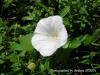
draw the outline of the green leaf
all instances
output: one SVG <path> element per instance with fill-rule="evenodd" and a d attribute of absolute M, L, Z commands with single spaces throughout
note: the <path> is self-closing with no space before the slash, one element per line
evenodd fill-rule
<path fill-rule="evenodd" d="M 26 16 L 22 17 L 22 20 L 35 20 L 36 18 L 36 11 L 34 12 L 35 11 L 31 12 L 27 12 L 28 16 Z"/>
<path fill-rule="evenodd" d="M 32 71 L 34 71 L 34 70 L 36 66 L 36 64 L 32 62 L 30 62 L 27 67 L 29 69 Z"/>
<path fill-rule="evenodd" d="M 2 50 L 4 47 L 5 46 L 0 46 L 0 50 Z"/>
<path fill-rule="evenodd" d="M 64 18 L 64 24 L 66 27 L 70 27 L 71 26 L 70 22 L 68 18 Z"/>
<path fill-rule="evenodd" d="M 89 55 L 86 55 L 82 57 L 84 59 L 89 58 Z"/>
<path fill-rule="evenodd" d="M 13 53 L 9 55 L 5 58 L 11 61 L 12 62 L 18 62 L 18 58 L 16 54 Z"/>
<path fill-rule="evenodd" d="M 86 7 L 81 7 L 80 9 L 80 13 L 83 14 L 87 14 L 88 16 L 88 13 L 86 9 Z"/>
<path fill-rule="evenodd" d="M 96 54 L 96 52 L 90 52 L 90 58 L 92 59 Z"/>
<path fill-rule="evenodd" d="M 25 16 L 21 19 L 24 20 L 33 20 L 33 17 L 27 16 Z"/>
<path fill-rule="evenodd" d="M 24 50 L 22 51 L 18 54 L 18 55 L 22 57 L 24 57 L 26 53 L 26 51 Z"/>
<path fill-rule="evenodd" d="M 100 6 L 100 0 L 95 0 L 97 1 L 94 1 L 92 6 L 95 8 L 96 7 Z"/>
<path fill-rule="evenodd" d="M 44 64 L 40 64 L 40 69 L 43 73 L 46 69 L 47 70 L 49 71 L 50 69 L 50 65 L 49 61 L 46 60 Z"/>
<path fill-rule="evenodd" d="M 82 35 L 80 36 L 75 38 L 71 40 L 68 47 L 72 49 L 75 48 L 79 47 L 84 39 L 86 37 Z"/>
<path fill-rule="evenodd" d="M 87 35 L 82 35 L 71 40 L 68 47 L 74 49 L 72 48 L 76 48 L 80 46 L 83 41 L 84 44 L 88 44 L 93 42 L 97 40 L 95 39 L 98 39 L 100 36 L 99 37 L 100 33 L 100 29 L 96 29 L 94 33 L 91 35 L 85 34 Z M 68 44 L 68 43 L 67 42 L 67 44 Z"/>
<path fill-rule="evenodd" d="M 50 75 L 55 75 L 57 74 L 54 74 L 54 70 L 52 69 L 50 69 L 49 72 Z"/>
<path fill-rule="evenodd" d="M 40 64 L 40 68 L 41 72 L 44 72 L 45 68 L 43 64 Z"/>
<path fill-rule="evenodd" d="M 98 64 L 94 67 L 96 68 L 100 68 L 100 65 Z"/>
<path fill-rule="evenodd" d="M 19 46 L 20 46 L 18 43 L 14 42 L 10 42 L 10 48 L 13 50 L 19 50 Z"/>
<path fill-rule="evenodd" d="M 42 3 L 41 2 L 37 2 L 38 5 L 43 8 L 47 11 L 48 8 Z"/>
<path fill-rule="evenodd" d="M 7 8 L 13 1 L 14 0 L 4 0 L 4 8 Z"/>
<path fill-rule="evenodd" d="M 84 39 L 83 43 L 87 45 L 94 42 L 99 38 L 100 38 L 100 29 L 96 29 L 92 35 L 86 35 L 88 36 Z"/>
<path fill-rule="evenodd" d="M 24 36 L 22 36 L 18 39 L 20 40 L 20 45 L 19 43 L 20 47 L 19 48 L 23 50 L 29 50 L 27 51 L 33 50 L 32 44 L 31 43 L 31 39 L 33 34 L 31 33 Z"/>
<path fill-rule="evenodd" d="M 4 60 L 0 59 L 0 64 L 3 64 L 4 62 Z"/>
<path fill-rule="evenodd" d="M 20 66 L 22 65 L 18 62 L 14 63 L 11 65 L 13 71 L 17 71 L 21 70 Z"/>
<path fill-rule="evenodd" d="M 67 14 L 70 13 L 70 6 L 66 6 L 66 7 L 62 9 L 59 13 L 59 15 L 63 17 Z"/>
<path fill-rule="evenodd" d="M 24 35 L 22 35 L 19 39 L 20 43 L 19 44 L 15 42 L 11 42 L 11 46 L 10 44 L 11 49 L 17 50 L 21 50 L 24 51 L 22 50 L 29 51 L 33 50 L 33 48 L 31 43 L 31 39 L 33 34 L 31 32 L 30 34 Z"/>
<path fill-rule="evenodd" d="M 81 35 L 73 39 L 69 38 L 71 39 L 68 39 L 68 40 L 64 46 L 62 47 L 65 48 L 71 48 L 71 49 L 79 47 L 84 40 L 87 36 L 88 35 Z"/>
<path fill-rule="evenodd" d="M 0 36 L 0 45 L 2 42 L 2 36 Z"/>
<path fill-rule="evenodd" d="M 85 60 L 80 61 L 80 63 L 89 64 L 90 63 L 89 59 L 85 59 Z"/>
<path fill-rule="evenodd" d="M 50 66 L 48 65 L 50 65 L 49 61 L 46 60 L 44 65 L 45 67 L 45 69 L 50 70 Z"/>

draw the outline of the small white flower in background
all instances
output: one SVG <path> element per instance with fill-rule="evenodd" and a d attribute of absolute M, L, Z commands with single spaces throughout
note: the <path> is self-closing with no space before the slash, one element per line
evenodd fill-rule
<path fill-rule="evenodd" d="M 32 46 L 39 52 L 40 52 L 41 55 L 45 57 L 52 55 L 55 51 L 67 42 L 68 35 L 65 27 L 64 26 L 62 19 L 60 16 L 49 16 L 51 17 L 41 19 L 37 24 L 37 26 L 34 32 L 34 34 L 31 41 L 32 42 Z"/>

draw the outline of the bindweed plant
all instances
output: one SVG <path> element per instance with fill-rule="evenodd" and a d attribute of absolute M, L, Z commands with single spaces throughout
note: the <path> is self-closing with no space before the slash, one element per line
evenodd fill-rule
<path fill-rule="evenodd" d="M 100 63 L 100 0 L 0 0 L 0 75 L 99 75 Z M 49 37 L 50 35 L 51 37 L 51 32 L 54 36 L 49 38 L 53 40 L 57 39 L 56 35 L 57 34 L 53 32 L 58 30 L 57 35 L 58 33 L 62 36 L 59 36 L 59 42 L 56 41 L 56 44 L 50 42 L 49 40 L 49 44 L 47 43 L 40 42 L 34 37 L 38 34 L 33 32 L 37 32 L 38 28 L 39 26 L 41 30 L 39 33 L 38 39 L 43 39 L 41 34 L 40 33 L 44 34 L 45 33 L 50 33 Z M 45 28 L 43 29 L 43 25 L 44 27 L 48 25 L 52 27 L 47 27 L 48 31 L 47 29 L 44 33 L 42 33 Z M 40 22 L 40 21 L 44 21 L 45 22 Z M 42 23 L 44 24 L 39 24 Z M 36 46 L 39 45 L 38 47 Z"/>

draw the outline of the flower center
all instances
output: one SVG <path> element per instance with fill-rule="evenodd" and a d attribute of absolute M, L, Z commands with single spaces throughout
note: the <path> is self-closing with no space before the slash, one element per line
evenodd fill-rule
<path fill-rule="evenodd" d="M 50 38 L 52 40 L 56 40 L 57 39 L 57 35 L 58 36 L 56 31 L 52 31 Z"/>

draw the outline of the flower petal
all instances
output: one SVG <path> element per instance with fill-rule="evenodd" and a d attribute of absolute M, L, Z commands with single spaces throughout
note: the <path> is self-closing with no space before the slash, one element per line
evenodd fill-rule
<path fill-rule="evenodd" d="M 38 52 L 40 48 L 39 45 L 40 47 L 40 42 L 43 41 L 49 40 L 48 39 L 48 37 L 43 35 L 41 35 L 37 34 L 33 36 L 31 42 L 32 40 L 32 46 L 36 49 L 37 49 Z"/>
<path fill-rule="evenodd" d="M 37 51 L 39 51 L 42 56 L 49 56 L 53 54 L 56 50 L 57 49 L 56 44 L 57 44 L 56 41 L 53 41 L 46 37 L 47 36 L 39 35 L 34 35 L 34 37 L 32 37 L 32 44 Z"/>
<path fill-rule="evenodd" d="M 58 36 L 58 40 L 60 41 L 59 45 L 61 46 L 65 44 L 67 40 L 68 36 L 68 34 L 66 28 L 64 26 L 62 18 L 59 16 L 54 16 L 52 17 L 51 15 L 50 19 L 51 17 L 50 21 L 51 19 L 51 23 L 57 32 Z"/>
<path fill-rule="evenodd" d="M 66 43 L 68 36 L 66 29 L 64 26 L 63 21 L 62 23 L 62 18 L 59 16 L 50 16 L 52 17 L 45 18 L 41 20 L 37 23 L 37 26 L 34 32 L 34 36 L 32 38 L 32 44 L 34 48 L 38 51 L 39 51 L 42 56 L 49 56 L 53 54 L 57 49 L 58 48 L 59 48 Z"/>
<path fill-rule="evenodd" d="M 35 34 L 36 33 L 48 36 L 51 30 L 50 29 L 50 24 L 49 20 L 48 20 L 45 18 L 41 20 L 37 23 L 37 26 L 35 30 Z"/>

